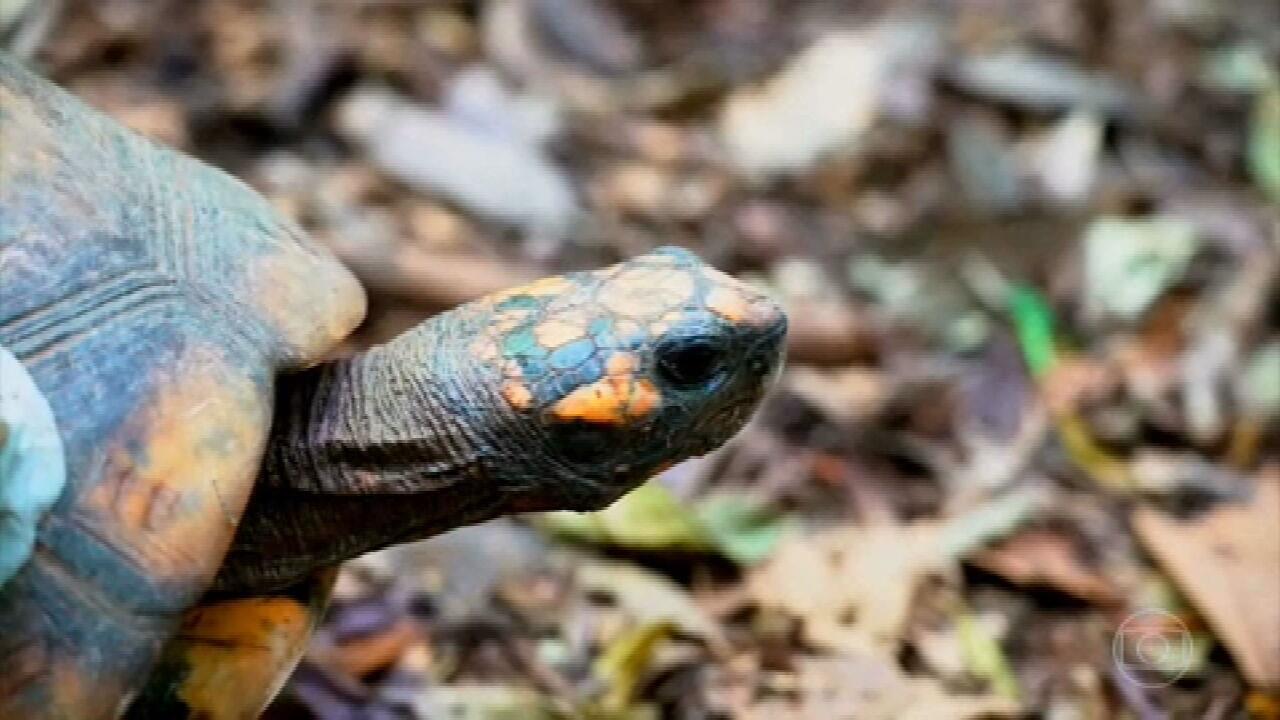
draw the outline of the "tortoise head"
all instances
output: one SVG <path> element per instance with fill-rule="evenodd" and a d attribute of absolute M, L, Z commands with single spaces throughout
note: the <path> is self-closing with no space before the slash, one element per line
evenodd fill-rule
<path fill-rule="evenodd" d="M 259 481 L 213 589 L 225 593 L 285 586 L 314 570 L 388 544 L 420 538 L 510 512 L 599 509 L 667 466 L 718 447 L 744 425 L 776 377 L 782 361 L 787 322 L 779 307 L 758 291 L 706 265 L 686 250 L 663 249 L 604 269 L 549 278 L 477 300 L 440 315 L 365 354 L 280 378 L 275 415 Z"/>
<path fill-rule="evenodd" d="M 503 433 L 501 455 L 516 461 L 496 470 L 500 486 L 530 489 L 516 494 L 513 509 L 599 508 L 670 464 L 707 452 L 725 442 L 745 424 L 778 372 L 782 362 L 787 321 L 779 306 L 757 290 L 712 268 L 684 249 L 664 248 L 605 269 L 548 278 L 482 300 L 487 317 L 466 353 L 493 374 L 506 415 L 517 418 Z M 532 470 L 541 476 L 530 488 Z"/>

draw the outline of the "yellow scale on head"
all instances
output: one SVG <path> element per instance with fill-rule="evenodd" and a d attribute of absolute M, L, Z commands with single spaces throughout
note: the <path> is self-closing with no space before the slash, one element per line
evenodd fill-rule
<path fill-rule="evenodd" d="M 593 383 L 578 388 L 559 400 L 550 409 L 552 416 L 561 421 L 580 421 L 611 425 L 622 425 L 645 417 L 661 404 L 662 396 L 657 387 L 647 379 L 635 377 L 635 371 L 638 365 L 636 357 L 629 353 L 619 352 L 613 354 L 607 362 L 605 376 Z"/>

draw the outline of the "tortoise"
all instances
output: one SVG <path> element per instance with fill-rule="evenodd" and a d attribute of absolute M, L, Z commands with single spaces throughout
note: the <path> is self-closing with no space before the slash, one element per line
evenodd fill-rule
<path fill-rule="evenodd" d="M 362 318 L 365 300 L 360 285 L 337 260 L 247 186 L 217 169 L 133 134 L 0 53 L 0 487 L 0 718 L 255 717 L 296 664 L 343 559 L 511 512 L 600 509 L 663 468 L 721 445 L 745 423 L 778 372 L 785 342 L 786 316 L 764 294 L 710 267 L 686 250 L 663 248 L 604 269 L 552 277 L 459 306 L 359 355 L 325 359 Z"/>

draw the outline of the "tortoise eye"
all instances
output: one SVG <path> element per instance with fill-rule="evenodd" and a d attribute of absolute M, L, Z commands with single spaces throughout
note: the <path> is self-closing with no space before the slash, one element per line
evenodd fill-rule
<path fill-rule="evenodd" d="M 662 346 L 658 352 L 658 368 L 661 375 L 676 386 L 691 386 L 706 382 L 721 370 L 722 360 L 720 349 L 713 343 L 704 339 L 684 339 Z"/>

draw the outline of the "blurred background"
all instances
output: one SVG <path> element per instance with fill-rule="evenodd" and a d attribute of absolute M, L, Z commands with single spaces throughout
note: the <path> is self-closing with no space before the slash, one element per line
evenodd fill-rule
<path fill-rule="evenodd" d="M 598 266 L 668 243 L 689 246 L 723 269 L 769 288 L 789 306 L 794 329 L 788 369 L 760 417 L 725 450 L 675 468 L 600 514 L 511 518 L 363 558 L 346 566 L 328 619 L 270 718 L 390 718 L 1280 718 L 1280 703 L 1280 4 L 1273 0 L 493 0 L 489 2 L 406 0 L 0 0 L 0 44 L 128 126 L 239 175 L 331 247 L 368 287 L 370 316 L 345 351 L 386 339 L 438 310 L 543 273 Z"/>

